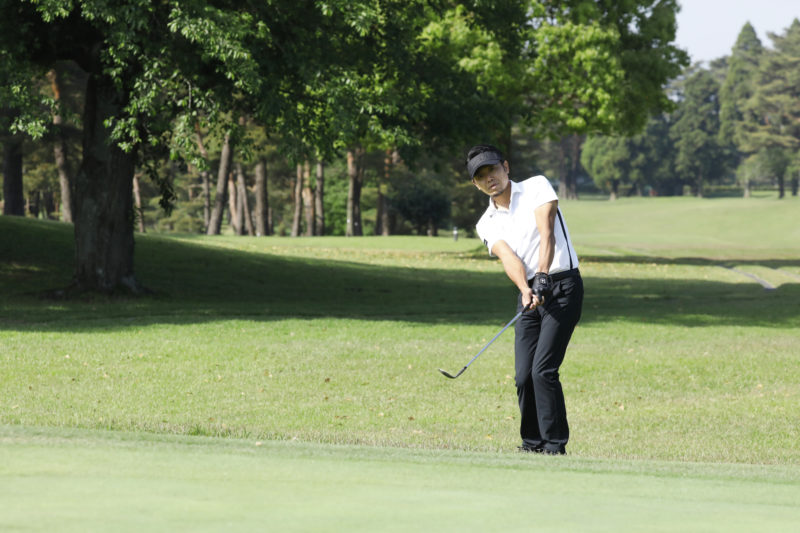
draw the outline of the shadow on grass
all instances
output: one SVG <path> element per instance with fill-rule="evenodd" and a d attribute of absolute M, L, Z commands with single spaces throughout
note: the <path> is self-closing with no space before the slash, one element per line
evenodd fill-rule
<path fill-rule="evenodd" d="M 41 296 L 45 290 L 68 284 L 72 268 L 71 227 L 63 225 L 14 224 L 18 234 L 8 237 L 8 225 L 0 226 L 0 330 L 72 331 L 111 330 L 151 324 L 192 324 L 231 318 L 266 321 L 290 318 L 310 319 L 323 317 L 416 322 L 423 323 L 502 324 L 515 313 L 516 291 L 501 272 L 377 266 L 350 261 L 276 256 L 271 254 L 223 249 L 162 238 L 137 240 L 136 275 L 156 294 L 139 298 L 92 297 L 76 301 L 52 301 Z M 615 320 L 689 327 L 716 325 L 783 327 L 800 322 L 800 284 L 783 285 L 777 291 L 765 291 L 756 284 L 734 284 L 705 280 L 652 280 L 586 277 L 586 295 L 582 325 Z M 670 264 L 718 264 L 701 259 L 690 263 L 663 259 Z M 636 262 L 639 258 L 593 258 L 589 261 L 609 260 Z M 654 263 L 654 258 L 647 257 L 640 262 Z"/>
<path fill-rule="evenodd" d="M 712 259 L 700 257 L 681 257 L 673 258 L 644 255 L 581 255 L 580 260 L 588 262 L 625 264 L 623 263 L 640 264 L 706 266 L 723 266 L 754 265 L 772 268 L 791 267 L 800 267 L 800 259 Z"/>

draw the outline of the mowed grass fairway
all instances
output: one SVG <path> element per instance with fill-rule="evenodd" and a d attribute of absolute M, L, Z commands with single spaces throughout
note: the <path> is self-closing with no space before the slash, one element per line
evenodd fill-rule
<path fill-rule="evenodd" d="M 669 198 L 568 202 L 561 205 L 580 256 L 586 287 L 584 312 L 561 371 L 572 432 L 567 458 L 518 455 L 518 415 L 513 377 L 513 332 L 507 332 L 456 381 L 444 379 L 435 369 L 459 370 L 515 313 L 516 292 L 475 239 L 398 237 L 384 238 L 262 238 L 137 235 L 136 274 L 155 294 L 142 298 L 63 300 L 42 297 L 43 290 L 67 286 L 73 265 L 70 226 L 0 216 L 0 530 L 118 531 L 165 530 L 384 531 L 430 530 L 603 531 L 796 531 L 800 510 L 800 204 L 796 198 L 714 199 Z"/>

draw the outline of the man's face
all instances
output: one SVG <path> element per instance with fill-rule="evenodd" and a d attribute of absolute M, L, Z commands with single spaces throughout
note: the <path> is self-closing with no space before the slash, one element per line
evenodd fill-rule
<path fill-rule="evenodd" d="M 507 161 L 493 165 L 487 165 L 480 167 L 474 176 L 472 181 L 479 190 L 492 197 L 502 194 L 508 186 L 509 182 L 509 170 Z"/>

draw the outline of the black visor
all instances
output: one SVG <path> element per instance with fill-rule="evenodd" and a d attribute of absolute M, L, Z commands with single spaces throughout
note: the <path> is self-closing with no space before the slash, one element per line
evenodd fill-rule
<path fill-rule="evenodd" d="M 467 169 L 471 179 L 474 179 L 474 176 L 481 166 L 494 165 L 502 162 L 504 159 L 500 153 L 493 151 L 486 151 L 488 152 L 483 152 L 470 159 L 467 165 Z"/>

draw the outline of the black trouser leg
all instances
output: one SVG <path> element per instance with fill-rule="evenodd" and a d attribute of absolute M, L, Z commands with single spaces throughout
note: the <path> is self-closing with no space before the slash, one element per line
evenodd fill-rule
<path fill-rule="evenodd" d="M 517 322 L 515 328 L 515 359 L 516 381 L 521 417 L 520 431 L 524 446 L 541 447 L 551 451 L 563 451 L 569 438 L 569 431 L 564 398 L 559 376 L 559 369 L 575 326 L 580 318 L 583 296 L 582 278 L 575 276 L 555 283 L 552 297 L 546 304 L 531 312 L 526 312 Z"/>
<path fill-rule="evenodd" d="M 533 310 L 522 315 L 515 325 L 515 378 L 521 419 L 520 430 L 523 446 L 534 448 L 541 448 L 543 444 L 538 421 L 536 399 L 532 377 L 533 359 L 532 354 L 535 353 L 541 322 L 539 314 Z"/>

